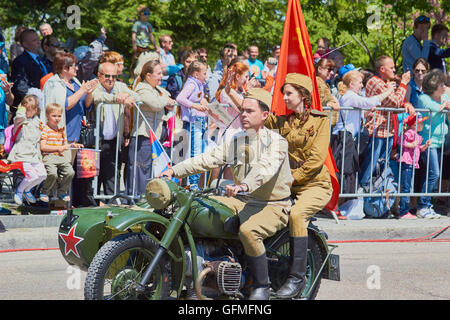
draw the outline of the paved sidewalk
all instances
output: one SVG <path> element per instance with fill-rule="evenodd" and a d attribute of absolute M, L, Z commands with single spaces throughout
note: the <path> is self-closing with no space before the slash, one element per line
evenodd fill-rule
<path fill-rule="evenodd" d="M 320 217 L 313 223 L 326 232 L 330 241 L 351 240 L 369 240 L 392 239 L 412 239 L 424 237 L 439 231 L 450 225 L 450 217 L 444 216 L 439 219 L 427 220 L 423 219 L 409 220 L 385 219 L 341 220 L 337 223 L 334 219 Z M 22 216 L 11 215 L 9 216 L 0 216 L 0 221 L 6 228 L 5 232 L 0 233 L 0 250 L 43 248 L 53 248 L 58 247 L 58 226 L 63 216 L 38 215 Z M 440 238 L 450 238 L 450 227 L 438 237 Z"/>
<path fill-rule="evenodd" d="M 409 220 L 387 219 L 374 219 L 352 220 L 340 220 L 338 225 L 333 219 L 318 218 L 316 224 L 327 233 L 330 241 L 337 240 L 369 240 L 392 239 L 412 239 L 424 237 L 439 231 L 450 226 L 450 217 L 444 216 L 439 219 L 421 219 Z M 450 227 L 445 232 L 440 235 L 440 238 L 446 238 L 450 239 Z"/>

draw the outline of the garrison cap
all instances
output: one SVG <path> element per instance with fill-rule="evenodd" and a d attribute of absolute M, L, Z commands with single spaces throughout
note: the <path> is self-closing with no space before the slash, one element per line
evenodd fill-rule
<path fill-rule="evenodd" d="M 286 76 L 284 84 L 293 84 L 301 86 L 308 90 L 311 95 L 313 88 L 312 80 L 307 76 L 302 74 L 296 73 L 290 73 L 286 75 Z"/>
<path fill-rule="evenodd" d="M 260 88 L 253 88 L 248 90 L 247 95 L 246 93 L 245 98 L 249 98 L 257 100 L 262 102 L 268 106 L 270 110 L 270 108 L 272 104 L 272 96 L 269 92 L 264 89 Z"/>

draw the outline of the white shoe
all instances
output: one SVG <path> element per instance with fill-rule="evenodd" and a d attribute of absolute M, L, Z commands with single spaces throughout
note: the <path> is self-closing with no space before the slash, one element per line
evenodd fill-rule
<path fill-rule="evenodd" d="M 441 215 L 435 212 L 433 208 L 431 207 L 430 206 L 429 211 L 432 217 L 432 219 L 439 219 Z"/>
<path fill-rule="evenodd" d="M 23 204 L 23 193 L 15 193 L 14 197 L 14 201 L 18 206 L 19 204 L 19 206 Z"/>
<path fill-rule="evenodd" d="M 417 217 L 425 219 L 433 219 L 434 217 L 430 210 L 430 208 L 422 208 L 418 210 L 416 214 Z"/>

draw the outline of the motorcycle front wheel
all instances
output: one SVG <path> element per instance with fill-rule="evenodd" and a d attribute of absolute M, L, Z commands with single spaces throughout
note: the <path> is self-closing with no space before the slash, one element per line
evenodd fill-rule
<path fill-rule="evenodd" d="M 289 230 L 286 228 L 267 245 L 267 252 L 269 271 L 269 276 L 272 288 L 275 292 L 281 287 L 286 280 L 289 272 L 289 258 L 290 254 L 289 247 Z M 315 237 L 310 235 L 308 239 L 307 266 L 306 276 L 307 280 L 305 287 L 301 293 L 296 299 L 314 300 L 318 292 L 320 286 L 321 278 L 319 271 L 323 262 L 323 259 L 319 245 Z"/>
<path fill-rule="evenodd" d="M 146 235 L 134 233 L 130 233 L 120 235 L 106 243 L 100 249 L 97 253 L 89 266 L 85 282 L 84 296 L 86 300 L 138 300 L 142 299 L 161 300 L 169 298 L 171 285 L 170 268 L 170 263 L 164 258 L 159 262 L 153 273 L 144 293 L 138 293 L 136 289 L 142 276 L 152 259 L 158 248 L 157 244 L 150 238 Z"/>

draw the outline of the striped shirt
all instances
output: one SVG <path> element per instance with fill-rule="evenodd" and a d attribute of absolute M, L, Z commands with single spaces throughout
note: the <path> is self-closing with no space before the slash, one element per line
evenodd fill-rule
<path fill-rule="evenodd" d="M 395 119 L 392 117 L 397 115 L 393 112 L 381 111 L 377 111 L 373 112 L 366 112 L 366 120 L 365 125 L 371 137 L 375 129 L 375 136 L 378 138 L 384 138 L 393 136 L 395 131 L 394 128 L 394 123 Z M 382 108 L 402 108 L 405 102 L 406 88 L 405 84 L 400 84 L 400 86 L 380 103 Z M 366 85 L 366 97 L 370 97 L 378 95 L 389 89 L 388 82 L 383 80 L 377 76 L 373 76 Z M 388 129 L 388 120 L 390 114 L 389 125 Z M 375 115 L 375 124 L 373 119 Z"/>
<path fill-rule="evenodd" d="M 49 125 L 45 125 L 42 131 L 41 137 L 41 141 L 46 141 L 46 145 L 49 146 L 62 146 L 66 144 L 67 144 L 67 138 L 64 133 L 65 132 L 65 128 L 60 128 L 56 131 L 48 126 Z M 58 152 L 42 152 L 43 155 L 51 154 L 60 155 Z"/>

